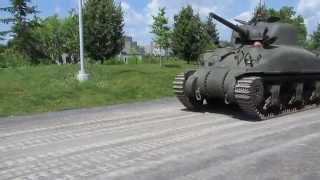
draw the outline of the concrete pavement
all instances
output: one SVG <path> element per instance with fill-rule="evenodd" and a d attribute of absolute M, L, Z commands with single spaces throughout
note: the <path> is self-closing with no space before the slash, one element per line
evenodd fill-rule
<path fill-rule="evenodd" d="M 143 179 L 147 180 L 160 179 L 166 180 L 171 179 L 211 179 L 288 179 L 292 180 L 299 179 L 320 180 L 320 109 L 310 110 L 287 116 L 260 122 L 249 121 L 233 110 L 223 107 L 218 107 L 212 112 L 195 113 L 184 111 L 182 106 L 173 98 L 149 102 L 115 106 L 104 108 L 85 109 L 43 114 L 25 117 L 4 118 L 0 119 L 0 179 L 117 179 Z"/>

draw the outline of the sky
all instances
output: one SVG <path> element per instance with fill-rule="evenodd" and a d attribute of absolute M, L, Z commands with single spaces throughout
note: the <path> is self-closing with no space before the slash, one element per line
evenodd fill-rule
<path fill-rule="evenodd" d="M 116 0 L 117 3 L 121 4 L 124 11 L 125 23 L 125 34 L 133 37 L 141 45 L 146 45 L 150 43 L 153 37 L 151 33 L 150 26 L 152 23 L 152 15 L 155 15 L 160 7 L 165 7 L 166 9 L 170 24 L 173 24 L 173 16 L 179 12 L 181 8 L 189 4 L 193 6 L 195 12 L 199 13 L 204 21 L 210 12 L 214 12 L 230 20 L 236 19 L 249 20 L 253 11 L 259 0 Z M 305 19 L 309 34 L 312 33 L 320 22 L 320 0 L 265 0 L 266 6 L 277 9 L 283 6 L 290 6 L 294 7 L 298 14 L 302 15 Z M 44 18 L 51 15 L 57 14 L 61 17 L 65 17 L 71 9 L 77 9 L 77 0 L 32 0 L 33 4 L 37 5 L 39 10 L 41 11 L 40 16 Z M 229 40 L 231 31 L 222 25 L 218 23 L 218 29 L 221 39 L 225 40 Z M 4 7 L 9 4 L 9 0 L 0 0 L 0 7 Z M 8 29 L 8 25 L 0 25 L 0 31 Z M 3 13 L 0 13 L 0 16 L 7 16 Z"/>

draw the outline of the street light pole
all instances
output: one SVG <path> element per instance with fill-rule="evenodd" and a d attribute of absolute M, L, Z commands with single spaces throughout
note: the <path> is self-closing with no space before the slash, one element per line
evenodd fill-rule
<path fill-rule="evenodd" d="M 80 82 L 85 81 L 89 79 L 89 73 L 88 75 L 85 71 L 84 54 L 84 48 L 83 31 L 83 15 L 82 10 L 83 0 L 79 0 L 79 29 L 80 47 L 80 70 L 77 76 L 77 77 Z"/>

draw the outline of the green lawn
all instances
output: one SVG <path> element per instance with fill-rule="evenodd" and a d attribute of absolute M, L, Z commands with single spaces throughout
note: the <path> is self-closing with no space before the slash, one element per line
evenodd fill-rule
<path fill-rule="evenodd" d="M 173 79 L 176 74 L 192 67 L 180 62 L 174 62 L 162 68 L 157 64 L 123 65 L 89 65 L 90 81 L 80 83 L 75 79 L 78 69 L 78 65 L 55 66 L 57 65 L 46 66 L 28 67 L 9 69 L 0 69 L 0 116 L 22 115 L 26 114 L 53 111 L 58 111 L 68 109 L 83 108 L 101 106 L 116 104 L 162 98 L 174 95 L 171 88 Z"/>

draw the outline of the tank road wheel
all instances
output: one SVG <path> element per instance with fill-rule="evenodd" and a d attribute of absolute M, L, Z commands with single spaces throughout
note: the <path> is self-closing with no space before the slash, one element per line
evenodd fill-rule
<path fill-rule="evenodd" d="M 318 81 L 314 83 L 314 89 L 313 89 L 311 97 L 309 98 L 310 102 L 318 106 L 320 105 L 320 81 Z"/>
<path fill-rule="evenodd" d="M 188 72 L 177 75 L 174 82 L 173 83 L 176 96 L 179 100 L 188 110 L 195 111 L 199 111 L 203 106 L 203 99 L 200 95 L 200 93 L 197 97 L 196 93 L 198 91 L 192 88 L 194 87 L 191 87 L 191 91 L 193 92 L 188 93 L 186 87 L 187 81 L 191 81 L 192 86 L 195 85 L 195 80 L 189 79 L 194 73 L 196 71 L 188 71 Z"/>
<path fill-rule="evenodd" d="M 246 114 L 252 118 L 262 120 L 266 119 L 268 117 L 266 116 L 267 112 L 263 109 L 265 102 L 264 91 L 264 87 L 262 79 L 259 77 L 247 77 L 249 78 L 244 78 L 237 81 L 235 88 L 235 95 L 236 101 L 241 110 Z"/>

